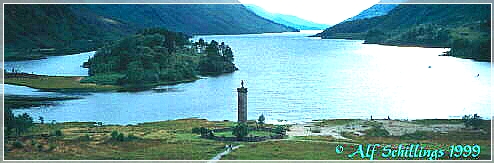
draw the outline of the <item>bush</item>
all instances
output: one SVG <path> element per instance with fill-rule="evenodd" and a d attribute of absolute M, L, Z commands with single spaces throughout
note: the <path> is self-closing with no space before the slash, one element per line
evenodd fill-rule
<path fill-rule="evenodd" d="M 236 126 L 235 126 L 232 132 L 232 135 L 234 135 L 238 138 L 242 138 L 247 136 L 249 132 L 248 126 L 244 123 L 240 123 Z"/>
<path fill-rule="evenodd" d="M 125 139 L 125 137 L 123 133 L 119 133 L 117 137 L 116 138 L 117 141 L 124 141 Z"/>
<path fill-rule="evenodd" d="M 366 130 L 366 135 L 372 137 L 383 137 L 388 136 L 390 135 L 388 131 L 386 130 L 381 126 L 378 126 L 374 127 L 370 129 Z"/>
<path fill-rule="evenodd" d="M 287 132 L 288 127 L 284 125 L 277 125 L 273 130 L 274 133 L 281 135 L 286 135 L 286 130 Z"/>
<path fill-rule="evenodd" d="M 482 121 L 481 117 L 476 114 L 474 114 L 473 117 L 470 115 L 466 115 L 462 117 L 462 121 L 463 120 L 466 127 L 471 127 L 475 129 L 479 129 L 482 122 Z"/>
<path fill-rule="evenodd" d="M 200 127 L 199 130 L 202 138 L 203 137 L 208 137 L 210 133 L 213 133 L 209 131 L 210 130 L 204 127 Z"/>
<path fill-rule="evenodd" d="M 111 136 L 111 138 L 115 140 L 119 134 L 118 131 L 112 131 Z"/>
<path fill-rule="evenodd" d="M 85 135 L 79 137 L 79 140 L 83 141 L 87 141 L 91 140 L 89 134 L 85 134 Z"/>
<path fill-rule="evenodd" d="M 39 144 L 35 147 L 37 147 L 38 151 L 43 151 L 43 145 L 41 144 Z"/>
<path fill-rule="evenodd" d="M 131 133 L 127 136 L 128 141 L 129 140 L 135 140 L 140 138 L 136 136 Z"/>
<path fill-rule="evenodd" d="M 35 146 L 37 144 L 36 140 L 32 139 L 34 140 L 31 140 L 31 146 Z"/>
<path fill-rule="evenodd" d="M 47 150 L 51 151 L 53 150 L 58 146 L 56 144 L 49 144 L 49 149 Z"/>
<path fill-rule="evenodd" d="M 56 136 L 62 136 L 63 134 L 61 130 L 57 129 L 58 130 L 55 130 L 53 135 Z"/>
<path fill-rule="evenodd" d="M 23 148 L 24 146 L 24 144 L 23 143 L 19 141 L 15 141 L 13 144 L 13 147 L 16 148 Z"/>
<path fill-rule="evenodd" d="M 113 140 L 120 141 L 124 141 L 125 139 L 125 137 L 123 133 L 119 133 L 118 131 L 112 131 L 111 135 L 111 139 Z"/>
<path fill-rule="evenodd" d="M 195 128 L 192 128 L 192 133 L 199 134 L 201 133 L 201 128 L 197 127 L 193 127 Z"/>

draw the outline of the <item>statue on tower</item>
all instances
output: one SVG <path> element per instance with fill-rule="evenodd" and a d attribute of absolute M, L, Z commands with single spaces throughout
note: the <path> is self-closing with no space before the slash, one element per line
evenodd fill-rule
<path fill-rule="evenodd" d="M 241 123 L 246 122 L 247 120 L 247 88 L 244 87 L 244 82 L 245 81 L 241 80 L 241 87 L 239 88 L 237 88 L 238 96 L 238 122 Z"/>

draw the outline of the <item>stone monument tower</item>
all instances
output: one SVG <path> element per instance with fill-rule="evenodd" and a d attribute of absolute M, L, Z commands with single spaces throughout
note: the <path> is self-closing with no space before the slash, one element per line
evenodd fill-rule
<path fill-rule="evenodd" d="M 247 120 L 247 87 L 246 89 L 243 85 L 244 83 L 242 79 L 241 83 L 241 87 L 239 88 L 237 88 L 238 96 L 238 121 L 239 123 L 248 121 Z"/>

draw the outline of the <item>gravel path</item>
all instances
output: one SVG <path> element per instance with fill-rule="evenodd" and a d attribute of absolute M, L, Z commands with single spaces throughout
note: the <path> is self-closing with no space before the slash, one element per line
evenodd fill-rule
<path fill-rule="evenodd" d="M 212 160 L 207 162 L 209 163 L 214 163 L 218 162 L 215 160 L 219 160 L 224 156 L 228 154 L 234 150 L 238 149 L 240 147 L 244 145 L 238 145 L 233 147 L 231 148 L 233 149 L 229 149 L 229 148 L 225 151 L 216 155 L 216 156 L 211 159 Z"/>

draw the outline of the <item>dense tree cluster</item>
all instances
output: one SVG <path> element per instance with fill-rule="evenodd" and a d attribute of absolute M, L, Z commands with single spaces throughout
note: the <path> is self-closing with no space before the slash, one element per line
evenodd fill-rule
<path fill-rule="evenodd" d="M 466 127 L 471 127 L 475 129 L 479 129 L 482 123 L 482 121 L 481 117 L 477 114 L 472 115 L 474 116 L 470 115 L 464 115 L 462 118 L 463 121 Z"/>
<path fill-rule="evenodd" d="M 13 132 L 17 136 L 18 136 L 22 133 L 27 131 L 30 127 L 34 125 L 32 117 L 31 117 L 26 113 L 19 115 L 15 116 L 9 108 L 5 108 L 4 113 L 5 118 L 4 122 L 5 128 L 5 136 L 10 136 Z"/>
<path fill-rule="evenodd" d="M 169 31 L 162 29 L 155 28 L 145 30 L 134 35 L 123 39 L 110 45 L 105 46 L 96 52 L 95 56 L 89 59 L 86 64 L 89 68 L 89 82 L 108 84 L 118 84 L 122 85 L 131 84 L 139 84 L 154 83 L 195 79 L 197 74 L 204 74 L 208 75 L 228 72 L 232 72 L 236 69 L 233 63 L 233 53 L 230 47 L 223 43 L 219 44 L 213 40 L 209 45 L 203 40 L 193 44 L 202 44 L 206 49 L 206 54 L 198 54 L 193 48 L 188 36 L 183 34 Z"/>
<path fill-rule="evenodd" d="M 224 42 L 223 41 L 220 45 L 219 43 L 213 40 L 207 45 L 206 46 L 206 56 L 201 58 L 199 64 L 199 70 L 202 75 L 217 75 L 223 73 L 227 73 L 235 71 L 237 69 L 233 63 L 234 59 L 232 50 L 229 46 L 224 44 Z"/>

